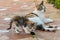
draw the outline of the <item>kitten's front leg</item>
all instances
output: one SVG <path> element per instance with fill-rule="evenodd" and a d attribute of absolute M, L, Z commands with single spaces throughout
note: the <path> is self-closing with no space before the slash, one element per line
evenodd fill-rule
<path fill-rule="evenodd" d="M 25 33 L 30 34 L 30 31 L 28 27 L 24 27 L 23 25 L 23 28 L 25 32 Z"/>
<path fill-rule="evenodd" d="M 19 33 L 18 29 L 15 28 L 15 33 Z"/>
<path fill-rule="evenodd" d="M 22 27 L 15 27 L 14 29 L 16 33 L 20 33 L 22 31 Z"/>

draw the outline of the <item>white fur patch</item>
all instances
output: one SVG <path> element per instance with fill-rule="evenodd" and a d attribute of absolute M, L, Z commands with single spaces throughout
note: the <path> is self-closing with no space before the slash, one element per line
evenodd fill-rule
<path fill-rule="evenodd" d="M 37 25 L 44 24 L 43 21 L 41 21 L 39 17 L 34 17 L 32 18 L 28 18 L 29 20 L 37 23 Z"/>
<path fill-rule="evenodd" d="M 47 23 L 55 21 L 49 18 L 45 18 L 44 22 Z"/>

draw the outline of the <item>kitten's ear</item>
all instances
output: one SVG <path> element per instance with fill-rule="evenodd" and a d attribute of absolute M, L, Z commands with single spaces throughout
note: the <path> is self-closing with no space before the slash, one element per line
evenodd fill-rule
<path fill-rule="evenodd" d="M 44 3 L 44 1 L 42 1 L 40 5 L 43 5 Z"/>

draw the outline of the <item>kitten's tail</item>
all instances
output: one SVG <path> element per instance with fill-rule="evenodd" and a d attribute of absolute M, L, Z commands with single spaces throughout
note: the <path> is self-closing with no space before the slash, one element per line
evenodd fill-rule
<path fill-rule="evenodd" d="M 6 29 L 9 30 L 13 27 L 12 26 L 13 20 L 11 20 L 10 23 L 10 27 Z"/>

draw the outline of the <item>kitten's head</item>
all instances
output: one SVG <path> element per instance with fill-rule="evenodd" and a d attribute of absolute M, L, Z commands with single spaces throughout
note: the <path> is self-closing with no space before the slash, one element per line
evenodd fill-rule
<path fill-rule="evenodd" d="M 39 11 L 44 10 L 45 11 L 44 1 L 43 1 L 38 5 L 36 6 L 37 10 L 41 10 Z"/>

